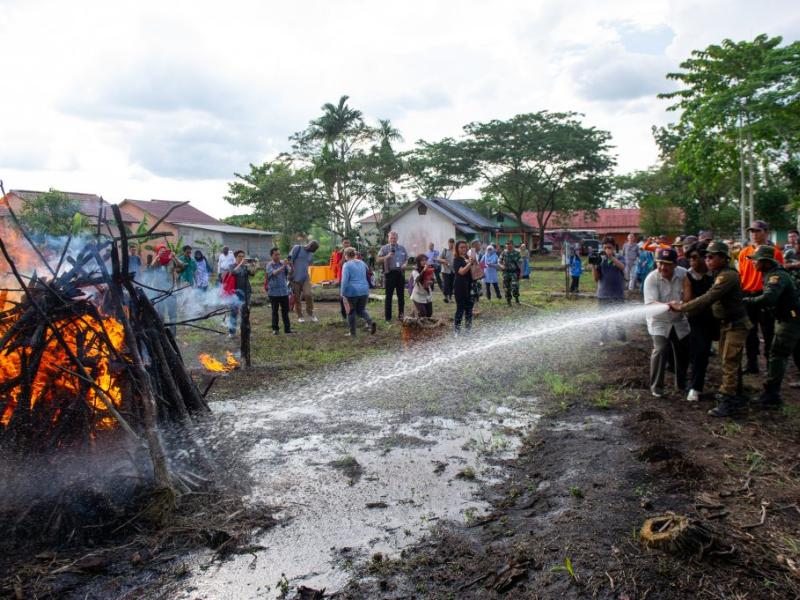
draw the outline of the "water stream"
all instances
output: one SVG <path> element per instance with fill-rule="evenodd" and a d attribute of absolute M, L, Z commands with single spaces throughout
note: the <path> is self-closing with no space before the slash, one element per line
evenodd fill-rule
<path fill-rule="evenodd" d="M 214 404 L 221 440 L 209 434 L 212 443 L 235 444 L 256 483 L 251 496 L 282 507 L 280 524 L 254 541 L 266 549 L 218 563 L 206 552 L 191 559 L 192 576 L 176 598 L 276 598 L 279 593 L 278 581 L 285 577 L 291 586 L 303 585 L 335 591 L 348 579 L 350 564 L 378 552 L 393 557 L 443 519 L 467 523 L 489 508 L 476 494 L 482 486 L 503 475 L 498 461 L 513 457 L 524 434 L 536 424 L 542 410 L 528 380 L 533 373 L 557 369 L 578 347 L 598 341 L 598 328 L 615 319 L 639 324 L 649 309 L 641 306 L 537 316 L 485 327 L 471 335 L 434 342 L 390 356 L 371 359 L 313 375 L 286 388 Z"/>

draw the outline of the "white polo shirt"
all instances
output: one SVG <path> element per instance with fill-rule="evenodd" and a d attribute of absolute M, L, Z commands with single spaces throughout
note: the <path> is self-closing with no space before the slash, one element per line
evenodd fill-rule
<path fill-rule="evenodd" d="M 683 301 L 683 286 L 688 273 L 684 267 L 676 266 L 671 280 L 667 280 L 656 270 L 649 273 L 644 282 L 643 289 L 643 297 L 645 305 L 655 302 Z M 679 339 L 683 338 L 690 333 L 690 327 L 686 315 L 680 312 L 666 311 L 647 317 L 648 334 L 668 337 L 673 326 Z"/>

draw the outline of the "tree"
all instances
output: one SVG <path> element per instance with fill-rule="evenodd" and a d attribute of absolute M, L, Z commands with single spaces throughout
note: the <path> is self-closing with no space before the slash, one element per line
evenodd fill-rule
<path fill-rule="evenodd" d="M 668 110 L 682 110 L 680 125 L 697 135 L 688 135 L 680 142 L 685 154 L 694 154 L 697 150 L 686 147 L 699 141 L 707 146 L 710 136 L 716 145 L 728 144 L 734 147 L 738 161 L 740 197 L 743 225 L 745 204 L 749 201 L 750 217 L 753 217 L 756 184 L 763 184 L 769 164 L 768 158 L 781 160 L 790 157 L 792 147 L 800 130 L 800 42 L 781 47 L 782 39 L 761 34 L 751 42 L 726 40 L 702 50 L 693 51 L 690 58 L 680 64 L 681 71 L 667 74 L 668 78 L 681 82 L 684 86 L 677 91 L 658 96 L 676 101 Z"/>
<path fill-rule="evenodd" d="M 436 197 L 450 198 L 454 192 L 466 186 L 477 178 L 472 157 L 465 150 L 464 145 L 449 137 L 435 143 L 430 143 L 423 140 L 418 140 L 416 148 L 401 155 L 405 165 L 405 176 L 419 195 L 429 198 Z"/>
<path fill-rule="evenodd" d="M 327 228 L 342 237 L 353 237 L 355 219 L 364 213 L 372 206 L 390 198 L 389 190 L 394 177 L 399 175 L 387 153 L 391 150 L 391 142 L 398 134 L 386 120 L 379 128 L 369 127 L 364 121 L 362 113 L 347 104 L 349 97 L 345 95 L 340 98 L 338 104 L 328 103 L 322 106 L 323 115 L 310 122 L 308 128 L 293 135 L 295 156 L 307 166 L 311 175 L 320 188 L 328 216 Z"/>
<path fill-rule="evenodd" d="M 35 198 L 24 203 L 19 213 L 20 222 L 24 227 L 36 236 L 64 236 L 72 233 L 73 235 L 89 229 L 90 225 L 89 218 L 80 213 L 80 202 L 71 199 L 64 193 L 51 188 L 48 192 L 41 193 Z"/>
<path fill-rule="evenodd" d="M 250 165 L 250 172 L 246 174 L 235 173 L 236 181 L 229 183 L 228 195 L 224 198 L 233 205 L 249 207 L 253 212 L 247 217 L 263 229 L 280 231 L 282 239 L 291 240 L 298 234 L 304 234 L 309 232 L 314 222 L 325 217 L 324 204 L 321 191 L 307 168 L 296 168 L 291 157 L 285 154 L 261 165 Z"/>
<path fill-rule="evenodd" d="M 553 213 L 557 212 L 565 216 L 582 209 L 591 210 L 602 206 L 611 188 L 610 170 L 616 162 L 610 153 L 610 133 L 580 124 L 577 113 L 554 113 L 542 112 L 518 115 L 506 121 L 495 120 L 484 123 L 471 123 L 464 127 L 467 136 L 462 146 L 482 184 L 482 193 L 497 198 L 500 209 L 510 213 L 522 224 L 524 212 L 532 211 L 536 214 L 539 227 L 539 239 L 544 239 L 544 232 Z"/>

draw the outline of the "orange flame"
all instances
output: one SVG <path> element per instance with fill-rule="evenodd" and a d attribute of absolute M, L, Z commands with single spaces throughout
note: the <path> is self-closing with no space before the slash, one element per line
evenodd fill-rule
<path fill-rule="evenodd" d="M 30 392 L 23 395 L 24 379 L 36 358 L 30 346 L 21 346 L 0 354 L 0 383 L 10 382 L 20 378 L 18 383 L 0 395 L 0 424 L 7 426 L 18 408 L 34 414 L 50 414 L 53 422 L 57 421 L 64 407 L 72 410 L 70 403 L 77 397 L 85 398 L 86 405 L 90 408 L 89 414 L 96 429 L 110 429 L 116 426 L 116 420 L 105 406 L 110 400 L 116 408 L 122 404 L 121 380 L 120 373 L 113 370 L 108 342 L 102 332 L 104 327 L 114 351 L 122 355 L 125 348 L 124 326 L 115 319 L 106 317 L 99 320 L 89 315 L 80 318 L 70 317 L 53 323 L 73 353 L 79 357 L 94 385 L 90 385 L 85 381 L 57 339 L 50 332 L 37 369 L 31 383 Z M 16 321 L 19 315 L 13 313 L 0 320 L 0 337 L 6 334 Z M 19 403 L 23 398 L 26 404 L 20 407 Z"/>
<path fill-rule="evenodd" d="M 233 370 L 239 367 L 239 363 L 229 350 L 226 354 L 226 362 L 224 363 L 218 360 L 206 353 L 201 353 L 198 358 L 202 365 L 208 370 L 212 372 L 225 373 Z"/>

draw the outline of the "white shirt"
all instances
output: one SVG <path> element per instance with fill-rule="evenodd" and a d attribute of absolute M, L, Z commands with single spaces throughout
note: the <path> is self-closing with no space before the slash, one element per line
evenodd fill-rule
<path fill-rule="evenodd" d="M 234 266 L 235 262 L 235 258 L 232 252 L 230 252 L 226 255 L 221 253 L 218 258 L 218 273 L 222 273 L 230 270 Z"/>
<path fill-rule="evenodd" d="M 656 270 L 652 271 L 645 279 L 643 287 L 644 304 L 658 302 L 683 301 L 683 287 L 687 274 L 687 269 L 676 265 L 672 280 L 667 280 Z M 680 340 L 690 333 L 690 327 L 686 315 L 680 312 L 666 311 L 647 317 L 648 334 L 668 337 L 673 327 Z"/>

